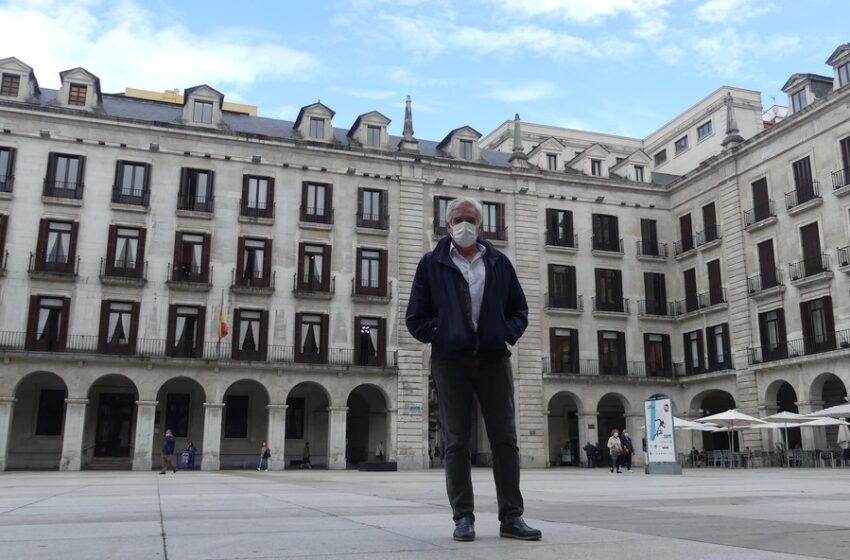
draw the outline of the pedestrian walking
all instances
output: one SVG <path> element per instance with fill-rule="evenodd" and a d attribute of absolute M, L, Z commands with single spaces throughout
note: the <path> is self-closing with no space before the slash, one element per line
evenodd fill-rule
<path fill-rule="evenodd" d="M 384 453 L 383 442 L 379 442 L 376 447 L 375 456 L 376 460 L 379 461 L 383 461 L 384 459 Z"/>
<path fill-rule="evenodd" d="M 302 455 L 302 460 L 299 468 L 306 469 L 312 469 L 310 454 L 309 441 L 305 441 L 304 449 Z"/>
<path fill-rule="evenodd" d="M 166 470 L 169 469 L 176 473 L 176 468 L 173 459 L 176 439 L 170 429 L 166 429 L 161 448 L 161 470 L 159 474 L 163 475 L 166 474 Z"/>
<path fill-rule="evenodd" d="M 619 430 L 615 428 L 612 430 L 611 435 L 608 440 L 607 445 L 611 462 L 610 470 L 613 472 L 621 473 L 620 466 L 620 456 L 622 449 L 622 445 L 619 436 Z"/>
<path fill-rule="evenodd" d="M 446 236 L 420 260 L 413 282 L 406 314 L 407 329 L 419 341 L 431 344 L 431 374 L 436 386 L 436 393 L 445 439 L 446 486 L 455 524 L 453 539 L 460 541 L 474 541 L 474 505 L 469 448 L 473 399 L 477 395 L 492 451 L 501 537 L 527 540 L 541 539 L 541 532 L 528 526 L 523 519 L 524 507 L 520 487 L 520 474 L 516 427 L 513 378 L 507 344 L 514 345 L 526 330 L 528 311 L 525 297 L 512 263 L 489 242 L 479 238 L 482 231 L 482 206 L 478 200 L 460 196 L 448 203 L 446 211 Z"/>
<path fill-rule="evenodd" d="M 632 458 L 634 451 L 633 443 L 627 431 L 624 430 L 620 439 L 621 441 L 622 451 L 620 461 L 621 461 L 621 465 L 626 467 L 628 473 L 632 471 Z"/>
<path fill-rule="evenodd" d="M 271 449 L 264 440 L 260 449 L 260 460 L 257 469 L 259 471 L 268 471 L 268 463 L 271 456 Z"/>
<path fill-rule="evenodd" d="M 435 446 L 433 456 L 434 456 L 434 460 L 438 462 L 441 467 L 443 463 L 443 456 L 439 444 L 438 444 L 436 445 Z"/>
<path fill-rule="evenodd" d="M 587 468 L 594 468 L 596 459 L 597 449 L 595 445 L 591 442 L 589 440 L 583 449 L 585 451 L 587 458 Z"/>

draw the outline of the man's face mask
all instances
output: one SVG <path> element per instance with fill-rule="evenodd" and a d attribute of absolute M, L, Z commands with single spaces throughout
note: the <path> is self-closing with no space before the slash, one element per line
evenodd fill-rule
<path fill-rule="evenodd" d="M 477 234 L 478 226 L 472 223 L 463 221 L 452 225 L 451 232 L 451 237 L 457 245 L 463 248 L 467 248 L 473 245 L 477 239 Z"/>

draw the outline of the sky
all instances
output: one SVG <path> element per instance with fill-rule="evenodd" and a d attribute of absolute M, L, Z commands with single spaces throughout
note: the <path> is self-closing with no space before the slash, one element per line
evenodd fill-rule
<path fill-rule="evenodd" d="M 41 87 L 58 88 L 60 71 L 81 66 L 100 77 L 103 92 L 120 93 L 126 86 L 151 90 L 184 89 L 204 82 L 224 93 L 225 100 L 256 105 L 261 116 L 294 120 L 300 108 L 319 100 L 335 111 L 334 126 L 347 129 L 359 115 L 376 109 L 391 119 L 390 133 L 401 135 L 405 95 L 413 97 L 414 133 L 420 139 L 440 140 L 451 130 L 468 124 L 485 135 L 518 112 L 525 121 L 642 138 L 722 85 L 760 90 L 764 107 L 788 102 L 780 88 L 793 72 L 832 74 L 825 61 L 839 44 L 849 42 L 850 0 L 322 0 L 304 1 L 84 0 L 0 1 L 0 58 L 13 55 L 33 67 Z"/>

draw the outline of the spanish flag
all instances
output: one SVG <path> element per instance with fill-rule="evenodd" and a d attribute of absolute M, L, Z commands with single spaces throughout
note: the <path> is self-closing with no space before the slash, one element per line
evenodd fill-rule
<path fill-rule="evenodd" d="M 224 296 L 222 291 L 221 305 L 220 309 L 220 313 L 218 323 L 218 343 L 220 343 L 223 338 L 227 336 L 228 332 L 228 328 L 226 314 L 224 304 Z"/>

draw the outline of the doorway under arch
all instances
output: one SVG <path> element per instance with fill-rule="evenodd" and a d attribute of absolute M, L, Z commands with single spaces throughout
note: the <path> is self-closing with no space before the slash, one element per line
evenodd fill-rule
<path fill-rule="evenodd" d="M 108 374 L 95 381 L 89 389 L 84 438 L 83 460 L 86 468 L 97 469 L 131 469 L 131 452 L 135 444 L 135 431 L 138 391 L 134 383 L 122 374 Z"/>
<path fill-rule="evenodd" d="M 599 443 L 598 447 L 601 457 L 601 465 L 610 466 L 610 456 L 607 445 L 608 439 L 615 428 L 621 432 L 626 426 L 625 411 L 626 407 L 624 399 L 620 396 L 612 393 L 609 393 L 602 397 L 597 406 L 597 419 Z"/>
<path fill-rule="evenodd" d="M 553 396 L 550 400 L 547 408 L 548 412 L 548 430 L 549 464 L 553 466 L 580 466 L 580 442 L 578 412 L 580 408 L 580 401 L 575 395 L 566 391 L 561 391 Z"/>
<path fill-rule="evenodd" d="M 171 430 L 176 439 L 175 452 L 179 453 L 188 448 L 190 442 L 195 450 L 195 469 L 200 467 L 203 448 L 203 443 L 205 411 L 203 404 L 206 400 L 205 390 L 198 381 L 187 377 L 178 377 L 167 380 L 160 388 L 157 394 L 157 403 L 153 439 L 153 456 L 152 463 L 154 467 L 161 464 L 161 440 L 167 428 Z"/>
<path fill-rule="evenodd" d="M 387 436 L 387 400 L 382 390 L 370 385 L 360 385 L 350 392 L 347 400 L 346 431 L 346 461 L 349 466 L 356 466 L 363 462 L 379 460 L 386 460 L 388 443 Z M 383 456 L 378 456 L 379 450 Z"/>
<path fill-rule="evenodd" d="M 237 469 L 256 468 L 259 460 L 262 443 L 267 440 L 268 424 L 268 405 L 270 401 L 268 390 L 256 380 L 244 379 L 231 384 L 224 393 L 223 401 L 225 405 L 222 417 L 220 452 L 221 469 Z"/>
<path fill-rule="evenodd" d="M 58 470 L 61 459 L 64 431 L 65 401 L 68 393 L 66 384 L 59 376 L 51 372 L 42 371 L 31 373 L 22 378 L 16 387 L 14 395 L 17 400 L 14 407 L 8 446 L 7 469 Z"/>
<path fill-rule="evenodd" d="M 710 390 L 695 399 L 691 409 L 699 409 L 701 417 L 717 414 L 735 408 L 736 405 L 734 397 L 728 392 L 721 390 Z M 728 432 L 722 431 L 720 432 L 702 432 L 703 448 L 706 452 L 716 450 L 728 450 L 730 446 L 730 438 L 732 443 L 733 448 L 737 450 L 740 446 L 739 439 L 739 432 L 733 432 L 730 437 Z"/>
<path fill-rule="evenodd" d="M 329 426 L 328 409 L 330 402 L 328 391 L 320 384 L 313 382 L 302 382 L 292 388 L 286 400 L 288 407 L 286 413 L 285 454 L 287 467 L 296 467 L 301 466 L 305 448 L 309 444 L 310 463 L 312 468 L 327 468 L 329 449 Z"/>

